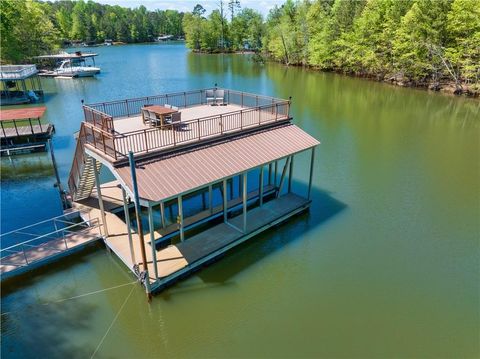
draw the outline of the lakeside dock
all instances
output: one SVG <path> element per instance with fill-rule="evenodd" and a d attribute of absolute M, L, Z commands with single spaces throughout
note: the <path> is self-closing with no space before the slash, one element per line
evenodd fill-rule
<path fill-rule="evenodd" d="M 52 136 L 55 130 L 53 124 L 42 122 L 42 118 L 47 108 L 43 106 L 41 107 L 33 107 L 18 109 L 0 110 L 0 140 L 1 146 L 0 151 L 2 155 L 5 154 L 9 155 L 18 152 L 31 152 L 41 150 L 45 150 L 47 142 Z"/>
<path fill-rule="evenodd" d="M 87 105 L 83 106 L 85 120 L 81 124 L 68 182 L 73 211 L 77 212 L 84 223 L 98 221 L 104 243 L 144 285 L 148 294 L 157 292 L 215 260 L 235 246 L 309 208 L 315 150 L 318 141 L 290 122 L 290 101 L 225 89 L 208 89 Z M 295 156 L 307 151 L 311 151 L 309 183 L 306 193 L 294 193 L 292 183 Z M 99 174 L 103 169 L 116 179 L 102 184 Z"/>

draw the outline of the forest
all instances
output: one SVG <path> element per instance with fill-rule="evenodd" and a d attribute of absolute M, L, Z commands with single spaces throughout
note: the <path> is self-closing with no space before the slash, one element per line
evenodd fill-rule
<path fill-rule="evenodd" d="M 437 90 L 449 86 L 452 92 L 478 95 L 480 91 L 480 7 L 477 0 L 287 0 L 280 6 L 275 6 L 265 18 L 255 10 L 242 8 L 240 0 L 216 0 L 217 8 L 208 14 L 200 3 L 190 12 L 185 13 L 169 10 L 148 11 L 143 5 L 133 9 L 81 0 L 42 1 L 36 0 L 0 0 L 1 15 L 0 20 L 2 62 L 18 63 L 26 61 L 33 56 L 56 50 L 69 41 L 102 42 L 106 39 L 125 43 L 148 42 L 163 34 L 186 37 L 186 46 L 194 51 L 214 53 L 222 52 L 253 51 L 258 61 L 273 60 L 287 65 L 306 66 L 325 71 L 331 71 L 373 78 L 405 86 L 422 86 Z"/>
<path fill-rule="evenodd" d="M 164 10 L 149 11 L 143 6 L 132 9 L 119 6 L 104 5 L 91 1 L 80 0 L 76 1 L 66 0 L 45 2 L 34 0 L 0 0 L 0 22 L 2 62 L 23 62 L 34 56 L 57 50 L 63 45 L 72 42 L 100 43 L 107 39 L 118 42 L 133 43 L 153 41 L 156 37 L 162 34 L 168 34 L 176 36 L 183 36 L 182 21 L 183 13 L 171 10 Z"/>
<path fill-rule="evenodd" d="M 195 51 L 212 52 L 235 51 L 248 49 L 259 52 L 263 57 L 290 65 L 308 66 L 325 71 L 332 71 L 369 77 L 406 86 L 422 86 L 437 90 L 448 85 L 454 93 L 478 94 L 480 89 L 480 8 L 478 0 L 305 0 L 300 1 L 286 0 L 284 4 L 273 8 L 264 21 L 259 13 L 248 9 L 240 9 L 240 1 L 219 2 L 218 8 L 205 18 L 202 6 L 197 5 L 193 11 L 184 15 L 183 22 L 188 47 Z"/>

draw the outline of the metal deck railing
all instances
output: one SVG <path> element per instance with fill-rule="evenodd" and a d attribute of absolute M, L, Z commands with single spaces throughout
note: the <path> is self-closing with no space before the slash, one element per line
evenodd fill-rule
<path fill-rule="evenodd" d="M 79 212 L 78 211 L 56 217 L 5 233 L 0 236 L 1 243 L 6 243 L 15 241 L 20 242 L 7 247 L 0 250 L 0 267 L 2 267 L 2 274 L 47 259 L 52 256 L 69 250 L 79 245 L 85 244 L 102 237 L 101 226 L 98 219 L 84 220 L 75 221 L 70 218 L 79 218 Z M 4 270 L 7 266 L 10 269 Z"/>
<path fill-rule="evenodd" d="M 85 120 L 81 125 L 77 140 L 77 146 L 69 177 L 69 187 L 71 192 L 76 190 L 78 181 L 81 177 L 85 162 L 84 151 L 84 146 L 89 145 L 101 153 L 112 162 L 126 159 L 130 150 L 136 155 L 169 150 L 183 145 L 212 139 L 262 126 L 273 123 L 290 119 L 290 100 L 286 100 L 227 89 L 212 88 L 198 90 L 91 104 L 83 106 Z M 208 90 L 223 91 L 224 96 L 223 103 L 238 105 L 241 109 L 226 113 L 202 117 L 171 124 L 122 133 L 115 132 L 114 119 L 140 116 L 142 107 L 149 105 L 162 105 L 169 104 L 182 109 L 207 104 L 207 94 Z"/>
<path fill-rule="evenodd" d="M 0 65 L 0 78 L 2 79 L 9 80 L 24 79 L 37 73 L 38 71 L 35 65 Z"/>

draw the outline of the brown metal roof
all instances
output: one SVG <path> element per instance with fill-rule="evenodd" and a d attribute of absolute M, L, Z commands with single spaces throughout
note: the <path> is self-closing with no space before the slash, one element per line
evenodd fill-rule
<path fill-rule="evenodd" d="M 40 107 L 33 107 L 18 109 L 0 110 L 0 121 L 4 121 L 19 120 L 32 118 L 38 118 L 42 117 L 46 109 L 45 105 Z"/>
<path fill-rule="evenodd" d="M 284 126 L 261 131 L 227 140 L 223 142 L 158 159 L 137 162 L 137 178 L 140 198 L 151 201 L 158 202 L 208 185 L 212 183 L 287 156 L 310 148 L 320 144 L 317 140 L 296 126 L 289 124 Z M 119 175 L 128 187 L 132 190 L 132 184 L 129 165 L 116 168 Z"/>

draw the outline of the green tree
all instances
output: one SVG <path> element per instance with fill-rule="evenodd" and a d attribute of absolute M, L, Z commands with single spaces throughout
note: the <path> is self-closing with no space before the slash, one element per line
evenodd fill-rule
<path fill-rule="evenodd" d="M 475 89 L 480 89 L 480 7 L 478 1 L 474 0 L 454 0 L 450 11 L 447 16 L 447 29 L 449 37 L 449 45 L 446 51 L 446 60 L 451 64 L 453 71 L 457 71 L 459 75 L 458 81 L 463 80 L 464 82 L 473 84 Z"/>
<path fill-rule="evenodd" d="M 9 62 L 16 63 L 28 60 L 32 57 L 52 51 L 59 46 L 59 40 L 60 35 L 47 15 L 44 8 L 48 5 L 28 0 L 2 0 L 0 3 L 1 18 L 0 16 L 1 48 L 2 62 Z"/>

